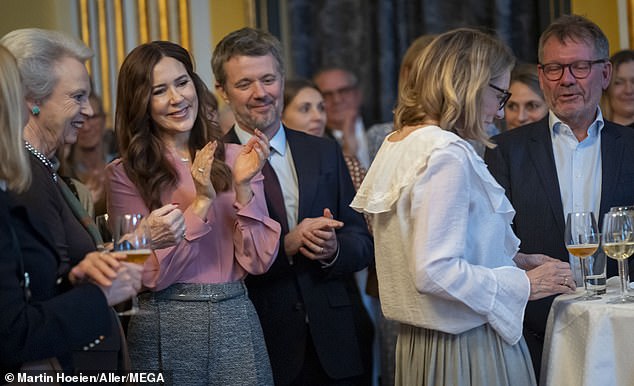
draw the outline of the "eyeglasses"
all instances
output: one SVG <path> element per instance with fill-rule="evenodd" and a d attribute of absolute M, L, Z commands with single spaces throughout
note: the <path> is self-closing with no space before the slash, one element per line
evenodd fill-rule
<path fill-rule="evenodd" d="M 494 85 L 489 83 L 489 86 L 503 94 L 496 96 L 498 97 L 499 105 L 498 110 L 502 110 L 510 98 L 512 94 L 507 90 L 498 87 Z"/>
<path fill-rule="evenodd" d="M 593 64 L 604 63 L 608 60 L 606 59 L 600 59 L 596 60 L 581 60 L 566 64 L 555 63 L 541 64 L 539 66 L 548 81 L 559 81 L 563 76 L 566 66 L 575 79 L 585 79 L 590 75 Z"/>
<path fill-rule="evenodd" d="M 342 87 L 338 89 L 326 91 L 321 91 L 324 100 L 328 99 L 329 100 L 333 98 L 337 95 L 342 96 L 346 96 L 356 89 L 356 85 L 347 85 L 349 86 Z"/>

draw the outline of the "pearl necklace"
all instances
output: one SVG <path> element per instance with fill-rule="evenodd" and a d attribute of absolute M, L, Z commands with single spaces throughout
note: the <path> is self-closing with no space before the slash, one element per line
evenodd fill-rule
<path fill-rule="evenodd" d="M 28 141 L 25 141 L 25 148 L 39 160 L 47 167 L 48 167 L 51 172 L 53 180 L 56 182 L 58 181 L 58 176 L 55 170 L 51 161 L 39 151 L 32 146 Z"/>

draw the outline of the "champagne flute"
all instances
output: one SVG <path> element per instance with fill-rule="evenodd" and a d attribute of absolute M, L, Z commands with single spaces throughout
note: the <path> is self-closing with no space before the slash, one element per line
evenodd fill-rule
<path fill-rule="evenodd" d="M 634 214 L 634 206 L 616 206 L 610 208 L 610 212 L 619 212 L 617 211 L 633 212 Z"/>
<path fill-rule="evenodd" d="M 150 232 L 140 214 L 123 214 L 117 221 L 115 231 L 115 236 L 114 251 L 121 252 L 126 254 L 125 262 L 143 265 L 147 259 L 151 254 Z M 132 298 L 132 308 L 123 312 L 119 312 L 119 315 L 136 315 L 142 313 L 139 307 L 137 295 Z"/>
<path fill-rule="evenodd" d="M 565 244 L 569 253 L 579 258 L 581 267 L 582 279 L 585 291 L 582 296 L 577 298 L 577 300 L 596 300 L 601 299 L 592 292 L 588 291 L 587 287 L 585 263 L 586 258 L 594 254 L 598 248 L 599 244 L 599 235 L 596 221 L 592 212 L 572 212 L 567 215 L 565 234 Z"/>
<path fill-rule="evenodd" d="M 617 260 L 619 273 L 621 291 L 619 296 L 609 300 L 608 303 L 627 303 L 634 302 L 634 297 L 628 296 L 627 286 L 629 285 L 627 277 L 626 266 L 626 261 L 634 252 L 634 226 L 632 217 L 627 211 L 616 211 L 606 213 L 604 217 L 602 238 L 604 252 L 610 257 Z"/>
<path fill-rule="evenodd" d="M 114 240 L 109 222 L 109 218 L 108 214 L 104 214 L 95 217 L 95 223 L 102 238 L 103 244 L 97 245 L 97 249 L 102 252 L 106 252 L 111 250 L 113 246 Z"/>
<path fill-rule="evenodd" d="M 624 211 L 628 213 L 631 217 L 634 217 L 634 205 L 630 205 L 628 206 L 618 206 L 612 207 L 610 208 L 610 212 L 620 211 Z M 629 272 L 630 271 L 626 270 L 626 275 L 628 286 L 626 289 L 628 293 L 632 293 L 629 291 L 629 283 L 630 281 L 629 276 Z"/>

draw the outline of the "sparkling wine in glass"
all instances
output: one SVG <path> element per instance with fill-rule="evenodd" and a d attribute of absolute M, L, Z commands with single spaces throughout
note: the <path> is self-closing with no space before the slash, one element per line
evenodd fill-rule
<path fill-rule="evenodd" d="M 585 292 L 582 296 L 577 298 L 577 300 L 596 300 L 601 298 L 587 289 L 587 285 L 585 263 L 586 258 L 594 254 L 598 248 L 599 244 L 599 235 L 596 221 L 592 212 L 572 212 L 567 215 L 565 234 L 565 244 L 569 253 L 579 258 L 581 267 L 582 279 L 584 286 Z"/>
<path fill-rule="evenodd" d="M 632 217 L 634 217 L 634 205 L 629 205 L 627 206 L 618 206 L 612 207 L 610 208 L 610 212 L 615 212 L 622 211 L 626 212 Z M 631 282 L 630 281 L 629 276 L 629 272 L 630 271 L 626 270 L 627 283 Z M 626 289 L 631 295 L 631 291 L 629 290 L 629 285 Z"/>
<path fill-rule="evenodd" d="M 115 230 L 115 234 L 114 251 L 126 254 L 126 262 L 130 263 L 143 265 L 147 259 L 151 254 L 150 232 L 140 214 L 123 214 L 118 218 Z M 135 295 L 132 299 L 132 309 L 121 312 L 118 315 L 135 315 L 141 313 L 138 303 L 138 299 Z"/>
<path fill-rule="evenodd" d="M 603 231 L 602 236 L 603 248 L 607 256 L 617 260 L 619 273 L 621 291 L 619 296 L 609 300 L 608 303 L 627 303 L 634 302 L 634 297 L 628 295 L 628 278 L 626 261 L 634 252 L 634 223 L 633 218 L 629 212 L 625 211 L 612 211 L 605 214 L 603 224 Z"/>

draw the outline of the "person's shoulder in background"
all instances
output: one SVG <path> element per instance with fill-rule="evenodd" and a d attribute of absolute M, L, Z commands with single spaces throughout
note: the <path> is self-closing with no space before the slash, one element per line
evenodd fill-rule
<path fill-rule="evenodd" d="M 386 122 L 372 125 L 367 131 L 366 133 L 368 141 L 368 146 L 370 161 L 374 159 L 385 137 L 394 130 L 393 122 Z"/>

